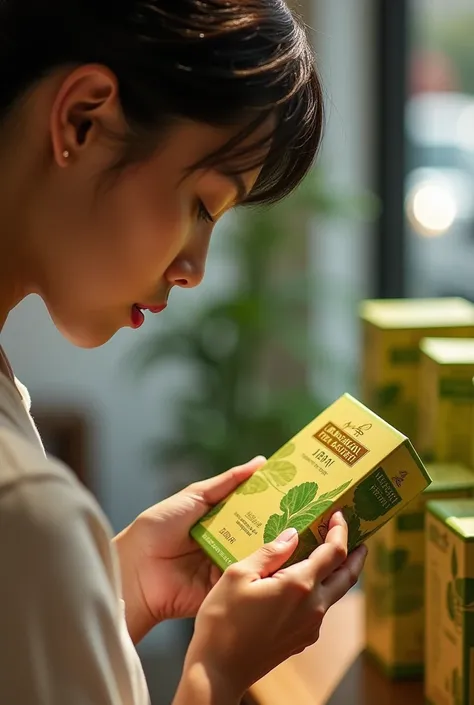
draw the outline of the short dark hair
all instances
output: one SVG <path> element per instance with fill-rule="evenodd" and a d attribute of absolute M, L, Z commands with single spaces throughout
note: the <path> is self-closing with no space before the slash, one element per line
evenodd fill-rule
<path fill-rule="evenodd" d="M 218 126 L 245 125 L 234 138 L 198 166 L 209 166 L 231 162 L 242 170 L 257 166 L 262 167 L 261 175 L 247 201 L 253 203 L 269 203 L 277 201 L 292 191 L 309 171 L 320 144 L 323 127 L 323 96 L 314 56 L 302 22 L 282 0 L 0 0 L 0 119 L 26 90 L 56 67 L 94 62 L 107 66 L 117 76 L 123 111 L 130 128 L 128 159 L 132 159 L 130 148 L 145 144 L 144 137 L 156 136 L 158 128 L 168 126 L 175 118 L 184 118 Z M 251 139 L 257 128 L 266 125 L 270 116 L 269 129 L 262 140 Z"/>

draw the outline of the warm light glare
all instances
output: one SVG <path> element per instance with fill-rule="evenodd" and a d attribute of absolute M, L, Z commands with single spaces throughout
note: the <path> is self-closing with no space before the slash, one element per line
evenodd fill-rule
<path fill-rule="evenodd" d="M 448 189 L 436 184 L 430 183 L 426 183 L 418 186 L 409 199 L 408 208 L 408 216 L 415 230 L 420 234 L 426 236 L 438 236 L 447 232 L 454 222 L 457 214 L 456 204 L 453 196 Z"/>

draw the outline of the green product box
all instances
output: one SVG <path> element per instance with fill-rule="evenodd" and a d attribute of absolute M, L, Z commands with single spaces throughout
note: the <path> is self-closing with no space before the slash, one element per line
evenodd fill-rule
<path fill-rule="evenodd" d="M 474 500 L 430 501 L 427 506 L 426 551 L 426 646 L 425 694 L 429 705 L 473 705 L 474 701 Z"/>
<path fill-rule="evenodd" d="M 441 298 L 439 299 L 375 300 L 363 302 L 360 310 L 363 332 L 362 380 L 363 390 L 362 400 L 376 413 L 415 442 L 418 438 L 417 425 L 419 402 L 420 341 L 427 337 L 474 337 L 474 306 L 468 301 L 458 298 Z"/>
<path fill-rule="evenodd" d="M 433 481 L 429 487 L 403 510 L 394 520 L 382 528 L 368 543 L 369 551 L 364 572 L 364 588 L 366 596 L 366 626 L 368 651 L 391 679 L 420 678 L 424 669 L 424 589 L 425 555 L 425 505 L 430 500 L 474 497 L 474 472 L 464 466 L 449 464 L 436 464 L 426 466 Z"/>
<path fill-rule="evenodd" d="M 457 462 L 473 466 L 474 411 L 474 338 L 428 338 L 421 341 L 420 384 L 420 401 L 417 448 L 425 460 L 431 462 Z"/>

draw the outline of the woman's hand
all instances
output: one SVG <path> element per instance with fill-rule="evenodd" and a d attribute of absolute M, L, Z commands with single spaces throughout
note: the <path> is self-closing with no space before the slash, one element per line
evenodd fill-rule
<path fill-rule="evenodd" d="M 168 619 L 195 616 L 202 602 L 221 576 L 219 569 L 213 565 L 200 548 L 189 536 L 190 528 L 216 504 L 226 497 L 265 463 L 265 458 L 259 457 L 246 464 L 232 469 L 216 477 L 192 485 L 144 512 L 114 540 L 119 556 L 128 628 L 133 640 L 137 642 L 159 622 Z"/>
<path fill-rule="evenodd" d="M 339 600 L 357 581 L 362 570 L 367 552 L 365 547 L 358 547 L 347 559 L 347 526 L 341 514 L 337 512 L 331 520 L 325 544 L 318 547 L 308 559 L 284 569 L 280 569 L 297 547 L 297 535 L 288 530 L 272 543 L 264 546 L 249 558 L 229 567 L 203 603 L 196 620 L 195 631 L 186 659 L 181 688 L 185 690 L 188 682 L 201 678 L 200 688 L 225 694 L 227 702 L 237 702 L 252 684 L 290 656 L 300 652 L 318 639 L 322 620 L 329 607 Z M 178 690 L 176 703 L 180 703 L 180 690 Z"/>

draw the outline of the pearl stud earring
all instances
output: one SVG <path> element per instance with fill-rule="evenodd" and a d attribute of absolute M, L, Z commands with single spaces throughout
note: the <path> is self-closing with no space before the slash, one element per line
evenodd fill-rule
<path fill-rule="evenodd" d="M 70 155 L 69 151 L 68 150 L 64 150 L 62 153 L 62 156 L 66 159 L 68 159 Z"/>

